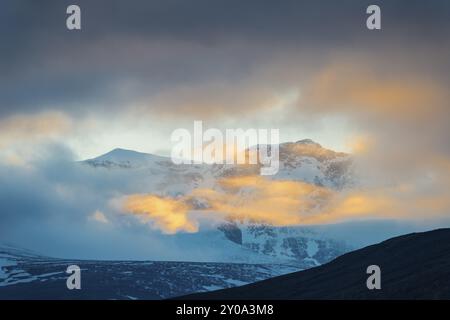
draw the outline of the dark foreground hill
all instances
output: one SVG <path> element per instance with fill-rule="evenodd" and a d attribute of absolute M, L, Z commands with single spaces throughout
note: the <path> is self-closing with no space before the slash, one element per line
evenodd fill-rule
<path fill-rule="evenodd" d="M 187 299 L 450 299 L 450 229 L 439 229 L 429 232 L 408 234 L 387 240 L 381 243 L 348 253 L 328 263 L 318 267 L 273 278 L 244 286 L 204 293 L 195 294 L 183 297 Z M 370 275 L 366 273 L 368 265 L 378 265 L 381 269 L 381 290 L 369 290 L 365 284 Z"/>

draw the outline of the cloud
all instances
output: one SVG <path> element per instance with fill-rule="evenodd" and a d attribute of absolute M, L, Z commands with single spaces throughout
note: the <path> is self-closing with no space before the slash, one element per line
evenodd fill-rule
<path fill-rule="evenodd" d="M 171 104 L 154 106 L 152 99 L 156 94 L 159 103 L 174 92 L 182 98 L 193 99 L 191 105 L 205 101 L 198 93 L 203 88 L 206 97 L 211 96 L 213 106 L 208 111 L 213 114 L 216 105 L 218 114 L 223 114 L 222 101 L 215 101 L 229 98 L 231 103 L 255 110 L 253 104 L 264 104 L 278 94 L 279 71 L 271 69 L 273 64 L 282 65 L 290 80 L 297 80 L 322 64 L 324 60 L 346 47 L 352 57 L 355 52 L 379 52 L 385 56 L 393 56 L 391 47 L 399 47 L 409 56 L 418 49 L 428 52 L 438 48 L 444 57 L 449 48 L 441 41 L 447 37 L 449 3 L 436 0 L 425 6 L 420 1 L 381 1 L 386 32 L 372 33 L 365 28 L 365 10 L 370 3 L 366 1 L 288 1 L 276 3 L 256 1 L 197 1 L 190 5 L 182 1 L 136 1 L 131 5 L 118 1 L 77 1 L 82 10 L 82 32 L 67 32 L 64 21 L 65 12 L 69 2 L 40 1 L 39 5 L 7 0 L 3 4 L 0 35 L 5 40 L 0 45 L 0 115 L 8 115 L 18 112 L 39 112 L 50 108 L 72 114 L 102 113 L 106 110 L 124 111 L 138 102 L 146 101 L 147 110 L 168 111 L 173 104 L 173 115 L 181 112 L 176 98 Z M 261 74 L 265 74 L 257 86 L 253 83 Z"/>
<path fill-rule="evenodd" d="M 422 120 L 427 117 L 433 117 L 443 106 L 448 97 L 446 88 L 440 83 L 435 80 L 425 78 L 420 75 L 402 74 L 398 72 L 394 74 L 385 72 L 385 70 L 377 70 L 375 65 L 365 66 L 356 62 L 350 63 L 340 62 L 323 69 L 314 77 L 304 90 L 302 99 L 299 101 L 301 109 L 310 108 L 310 112 L 329 113 L 340 113 L 358 116 L 363 115 L 382 120 L 388 119 L 392 121 L 402 122 Z M 385 69 L 386 65 L 380 68 Z"/>
<path fill-rule="evenodd" d="M 160 116 L 173 117 L 179 117 L 197 119 L 212 119 L 216 117 L 234 117 L 238 114 L 246 113 L 250 114 L 259 113 L 263 113 L 269 109 L 275 108 L 283 103 L 284 97 L 287 94 L 283 90 L 272 87 L 266 87 L 268 84 L 255 83 L 254 79 L 246 79 L 245 81 L 232 83 L 199 84 L 195 86 L 184 86 L 170 90 L 157 95 L 142 105 L 141 110 L 146 110 L 152 112 L 158 110 Z"/>
<path fill-rule="evenodd" d="M 10 144 L 16 144 L 32 140 L 37 141 L 43 139 L 59 137 L 69 131 L 71 127 L 71 120 L 63 114 L 59 112 L 47 112 L 34 115 L 28 115 L 24 114 L 11 116 L 0 120 L 0 149 Z"/>
<path fill-rule="evenodd" d="M 258 176 L 240 176 L 220 179 L 216 188 L 198 188 L 183 196 L 175 198 L 163 197 L 155 195 L 131 195 L 125 199 L 124 211 L 138 215 L 144 223 L 152 222 L 153 226 L 167 233 L 175 233 L 180 231 L 197 232 L 200 220 L 222 221 L 228 219 L 239 221 L 251 221 L 264 223 L 275 226 L 330 224 L 358 220 L 380 219 L 419 220 L 425 216 L 430 219 L 447 217 L 450 210 L 450 202 L 446 194 L 450 180 L 438 188 L 431 180 L 419 181 L 413 184 L 347 189 L 340 191 L 303 182 L 283 180 L 273 180 Z M 195 203 L 203 203 L 200 209 Z"/>
<path fill-rule="evenodd" d="M 278 226 L 302 224 L 303 219 L 302 215 L 317 206 L 321 206 L 332 194 L 330 190 L 307 183 L 294 181 L 281 181 L 265 179 L 259 176 L 249 176 L 245 177 L 236 177 L 226 178 L 219 181 L 219 186 L 225 190 L 223 192 L 210 189 L 197 189 L 193 191 L 192 196 L 205 201 L 209 205 L 208 210 L 216 212 L 223 215 L 227 218 L 242 220 L 258 221 Z"/>
<path fill-rule="evenodd" d="M 209 219 L 213 221 L 222 221 L 228 219 L 258 221 L 277 226 L 295 225 L 303 223 L 302 213 L 307 212 L 325 201 L 332 195 L 332 191 L 324 188 L 302 182 L 288 181 L 273 181 L 257 176 L 239 176 L 221 179 L 218 183 L 218 189 L 202 188 L 195 189 L 190 193 L 177 198 L 162 197 L 154 194 L 144 195 L 131 195 L 125 198 L 123 207 L 126 212 L 137 215 L 145 223 L 152 222 L 153 226 L 167 233 L 174 233 L 180 231 L 195 232 L 199 230 L 198 226 L 201 219 Z M 202 209 L 196 209 L 194 205 L 199 202 L 207 205 Z"/>
<path fill-rule="evenodd" d="M 47 149 L 46 145 L 56 143 L 62 141 L 72 130 L 72 122 L 68 117 L 59 112 L 46 112 L 33 115 L 28 115 L 24 114 L 11 116 L 0 120 L 0 162 L 16 166 L 25 167 L 29 166 L 29 160 L 43 154 Z"/>
<path fill-rule="evenodd" d="M 106 224 L 110 223 L 110 222 L 104 213 L 98 210 L 96 210 L 93 214 L 88 217 L 89 220 L 95 221 L 101 223 Z"/>
<path fill-rule="evenodd" d="M 392 183 L 408 183 L 431 172 L 443 176 L 442 167 L 436 166 L 435 157 L 450 158 L 450 149 L 446 141 L 450 134 L 448 123 L 449 114 L 448 103 L 450 96 L 446 88 L 448 79 L 436 70 L 447 64 L 438 54 L 435 60 L 424 64 L 422 59 L 414 54 L 400 53 L 392 54 L 392 60 L 386 61 L 372 54 L 358 52 L 349 56 L 341 55 L 335 56 L 330 63 L 319 69 L 304 85 L 296 106 L 304 121 L 314 121 L 323 117 L 333 115 L 343 117 L 355 131 L 355 135 L 347 142 L 356 153 L 356 162 L 359 167 L 359 172 L 365 179 L 364 183 L 376 184 L 380 187 Z M 426 51 L 432 56 L 432 51 Z"/>
<path fill-rule="evenodd" d="M 189 220 L 188 215 L 188 207 L 183 202 L 168 198 L 164 198 L 153 195 L 132 195 L 127 198 L 124 205 L 126 210 L 139 216 L 143 222 L 153 221 L 156 227 L 169 234 L 175 233 L 179 231 L 196 232 L 198 231 L 198 225 L 194 222 Z"/>
<path fill-rule="evenodd" d="M 34 115 L 45 112 L 59 112 L 69 117 L 77 125 L 68 142 L 89 156 L 106 151 L 121 137 L 120 144 L 144 136 L 136 124 L 144 122 L 149 146 L 158 144 L 154 131 L 164 138 L 172 129 L 182 127 L 193 118 L 208 120 L 210 126 L 279 127 L 282 135 L 292 127 L 290 137 L 303 134 L 306 128 L 314 128 L 316 133 L 323 118 L 333 115 L 349 119 L 344 129 L 328 127 L 326 132 L 362 130 L 367 137 L 373 133 L 370 126 L 397 136 L 403 144 L 408 138 L 392 130 L 384 130 L 384 123 L 390 119 L 403 124 L 409 119 L 410 126 L 399 131 L 413 130 L 418 123 L 421 133 L 428 129 L 421 122 L 429 124 L 440 118 L 429 139 L 421 137 L 422 143 L 445 144 L 446 130 L 436 128 L 445 126 L 446 104 L 438 106 L 441 93 L 448 87 L 449 79 L 447 74 L 449 49 L 447 39 L 449 4 L 443 1 L 432 1 L 425 6 L 420 1 L 380 1 L 383 12 L 383 32 L 370 32 L 365 27 L 365 10 L 369 1 L 285 1 L 278 3 L 256 1 L 198 1 L 188 5 L 182 1 L 136 1 L 131 5 L 117 1 L 79 1 L 83 17 L 83 32 L 70 32 L 65 29 L 64 18 L 68 2 L 41 1 L 38 6 L 7 0 L 3 4 L 0 35 L 5 40 L 0 45 L 0 117 Z M 299 108 L 292 108 L 290 97 L 299 95 Z M 163 142 L 153 151 L 146 145 L 138 149 L 153 152 L 164 147 Z M 136 148 L 145 142 L 129 142 L 125 147 Z M 82 128 L 85 121 L 94 123 L 93 128 Z M 18 155 L 11 155 L 9 161 L 19 163 Z M 388 138 L 376 136 L 382 146 Z"/>
<path fill-rule="evenodd" d="M 239 203 L 241 207 L 237 211 L 239 218 L 250 218 L 269 217 L 261 220 L 277 225 L 283 225 L 298 224 L 303 225 L 336 223 L 346 221 L 362 219 L 388 219 L 411 220 L 421 219 L 425 216 L 430 219 L 449 216 L 450 208 L 450 201 L 446 195 L 446 191 L 450 186 L 450 179 L 443 183 L 436 183 L 433 178 L 417 181 L 413 184 L 406 184 L 378 187 L 364 187 L 348 189 L 338 191 L 309 184 L 284 181 L 267 181 L 263 183 L 265 192 L 251 199 L 252 203 L 247 208 L 246 195 L 239 193 L 239 200 L 233 203 Z M 294 219 L 284 221 L 285 215 L 294 215 Z M 285 203 L 294 203 L 294 207 L 284 206 Z M 260 188 L 262 182 L 258 181 L 254 186 Z M 257 205 L 254 209 L 253 203 L 258 203 L 262 206 Z M 266 210 L 267 214 L 259 215 Z"/>

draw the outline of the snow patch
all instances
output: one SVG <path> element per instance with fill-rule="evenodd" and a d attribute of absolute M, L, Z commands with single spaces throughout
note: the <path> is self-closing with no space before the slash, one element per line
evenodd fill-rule
<path fill-rule="evenodd" d="M 307 247 L 306 251 L 309 257 L 314 257 L 319 250 L 319 247 L 316 241 L 310 239 L 307 243 Z"/>
<path fill-rule="evenodd" d="M 0 279 L 7 279 L 9 276 L 7 272 L 6 267 L 16 266 L 17 265 L 14 261 L 7 259 L 3 257 L 0 257 Z M 1 287 L 1 282 L 0 285 Z"/>

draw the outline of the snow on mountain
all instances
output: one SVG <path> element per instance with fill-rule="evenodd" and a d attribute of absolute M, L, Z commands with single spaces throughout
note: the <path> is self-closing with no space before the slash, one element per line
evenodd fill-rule
<path fill-rule="evenodd" d="M 143 153 L 131 150 L 117 148 L 103 155 L 96 158 L 92 159 L 85 160 L 85 162 L 95 167 L 101 167 L 134 168 L 156 165 L 161 162 L 166 162 L 171 160 L 168 158 L 150 154 Z"/>
<path fill-rule="evenodd" d="M 305 139 L 292 144 L 291 142 L 280 144 L 280 169 L 275 178 L 278 179 L 302 181 L 332 188 L 341 189 L 352 185 L 353 181 L 352 172 L 352 158 L 347 154 L 326 149 L 319 144 L 309 139 Z"/>
<path fill-rule="evenodd" d="M 116 149 L 96 158 L 83 161 L 84 163 L 94 167 L 100 167 L 112 169 L 142 169 L 149 174 L 164 175 L 164 179 L 157 188 L 170 191 L 171 187 L 180 183 L 187 184 L 197 187 L 206 187 L 214 185 L 214 181 L 222 177 L 251 175 L 259 172 L 259 165 L 239 165 L 217 164 L 210 165 L 206 164 L 188 164 L 174 165 L 170 158 L 123 149 Z M 293 143 L 289 142 L 280 144 L 280 168 L 278 174 L 268 177 L 273 179 L 301 181 L 339 189 L 352 185 L 352 159 L 348 154 L 337 152 L 324 148 L 319 144 L 309 139 L 305 139 Z"/>

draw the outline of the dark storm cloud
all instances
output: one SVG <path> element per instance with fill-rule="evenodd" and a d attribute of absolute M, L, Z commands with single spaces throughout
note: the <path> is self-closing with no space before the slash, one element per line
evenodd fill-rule
<path fill-rule="evenodd" d="M 44 109 L 60 109 L 74 113 L 100 108 L 123 106 L 132 99 L 146 98 L 177 86 L 192 85 L 213 82 L 239 82 L 255 69 L 261 68 L 276 54 L 315 52 L 319 57 L 342 47 L 357 51 L 389 46 L 394 42 L 398 45 L 442 48 L 448 50 L 443 42 L 448 36 L 450 5 L 447 1 L 376 1 L 382 8 L 383 32 L 371 33 L 365 28 L 365 8 L 373 1 L 233 1 L 59 1 L 9 1 L 2 1 L 0 13 L 0 115 L 4 116 L 18 112 L 32 112 Z M 69 31 L 65 29 L 66 7 L 74 3 L 80 5 L 82 12 L 82 31 Z"/>

